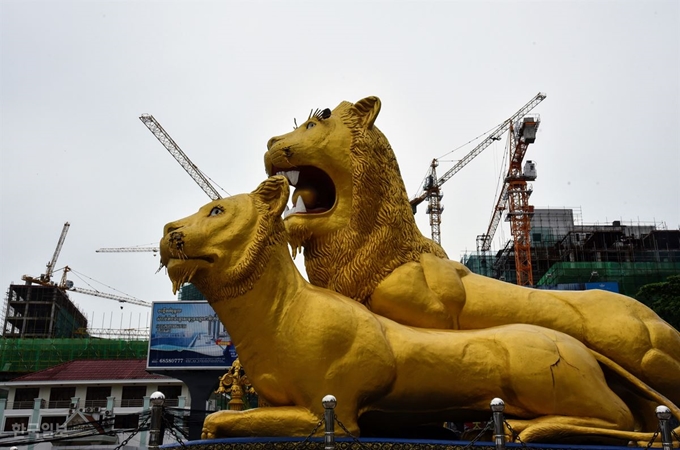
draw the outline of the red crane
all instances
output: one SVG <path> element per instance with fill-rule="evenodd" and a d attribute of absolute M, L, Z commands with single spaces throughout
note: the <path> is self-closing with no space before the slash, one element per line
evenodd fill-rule
<path fill-rule="evenodd" d="M 441 204 L 442 193 L 441 192 L 441 186 L 455 174 L 495 141 L 500 140 L 502 135 L 506 132 L 517 119 L 525 115 L 543 100 L 546 98 L 546 94 L 539 92 L 536 96 L 506 120 L 494 130 L 478 145 L 460 160 L 440 178 L 437 178 L 436 169 L 439 163 L 437 159 L 433 159 L 430 168 L 429 174 L 426 176 L 425 181 L 418 194 L 409 201 L 415 214 L 417 205 L 427 199 L 428 203 L 427 214 L 430 214 L 430 222 L 432 233 L 432 238 L 436 243 L 441 243 L 440 233 L 441 215 L 443 208 Z"/>
<path fill-rule="evenodd" d="M 517 285 L 532 286 L 533 282 L 531 259 L 531 244 L 530 240 L 531 218 L 535 209 L 528 201 L 532 191 L 528 188 L 527 181 L 533 181 L 536 177 L 535 163 L 529 161 L 522 167 L 524 158 L 529 144 L 534 143 L 540 120 L 539 115 L 523 117 L 515 123 L 510 125 L 509 138 L 509 146 L 510 156 L 508 169 L 501 192 L 497 200 L 487 232 L 477 237 L 478 249 L 482 251 L 488 251 L 504 210 L 508 209 L 507 217 L 510 223 L 514 246 L 517 281 Z"/>

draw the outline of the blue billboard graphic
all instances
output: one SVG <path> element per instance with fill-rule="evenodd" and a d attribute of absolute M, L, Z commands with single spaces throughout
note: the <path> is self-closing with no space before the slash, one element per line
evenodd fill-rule
<path fill-rule="evenodd" d="M 229 367 L 237 357 L 235 348 L 228 333 L 209 304 L 205 301 L 153 302 L 152 309 L 151 332 L 147 364 L 148 369 L 190 369 L 223 368 Z"/>
<path fill-rule="evenodd" d="M 585 284 L 585 290 L 598 289 L 604 290 L 612 292 L 619 293 L 619 287 L 618 282 L 590 282 Z"/>

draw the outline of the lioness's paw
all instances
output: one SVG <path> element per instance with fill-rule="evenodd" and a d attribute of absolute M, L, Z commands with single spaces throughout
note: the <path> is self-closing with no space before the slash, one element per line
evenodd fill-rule
<path fill-rule="evenodd" d="M 213 439 L 216 437 L 215 436 L 214 432 L 207 428 L 203 428 L 202 430 L 201 439 Z"/>
<path fill-rule="evenodd" d="M 201 437 L 203 439 L 213 439 L 218 437 L 219 421 L 216 413 L 212 413 L 205 418 L 203 425 Z"/>

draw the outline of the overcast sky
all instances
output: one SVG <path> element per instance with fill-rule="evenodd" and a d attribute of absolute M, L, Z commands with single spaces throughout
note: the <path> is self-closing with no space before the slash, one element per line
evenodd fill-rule
<path fill-rule="evenodd" d="M 231 194 L 251 191 L 264 179 L 263 156 L 268 138 L 292 130 L 294 117 L 301 124 L 312 108 L 334 108 L 341 100 L 356 101 L 371 94 L 382 98 L 382 110 L 376 122 L 394 147 L 410 197 L 416 193 L 432 159 L 441 156 L 440 175 L 478 142 L 449 153 L 505 120 L 541 90 L 548 96 L 534 111 L 541 114 L 540 133 L 525 157 L 537 162 L 538 173 L 530 203 L 537 207 L 579 207 L 584 222 L 655 222 L 677 230 L 680 223 L 680 3 L 675 0 L 627 2 L 442 2 L 303 2 L 1 1 L 0 6 L 0 284 L 3 294 L 11 282 L 20 283 L 22 274 L 40 275 L 51 258 L 64 222 L 72 224 L 56 267 L 68 265 L 83 276 L 70 276 L 75 286 L 125 294 L 146 300 L 172 300 L 171 284 L 163 271 L 156 274 L 160 258 L 146 253 L 94 253 L 97 248 L 157 245 L 164 223 L 193 213 L 209 199 L 138 119 L 142 113 L 152 113 L 199 168 Z M 453 260 L 475 249 L 475 237 L 487 230 L 505 146 L 505 139 L 487 149 L 443 186 L 442 244 Z M 70 296 L 93 321 L 92 326 L 133 326 L 146 321 L 146 308 L 127 305 L 122 316 L 117 302 L 74 293 Z M 423 234 L 431 234 L 424 206 L 416 216 Z M 493 243 L 498 248 L 510 235 L 506 229 Z"/>

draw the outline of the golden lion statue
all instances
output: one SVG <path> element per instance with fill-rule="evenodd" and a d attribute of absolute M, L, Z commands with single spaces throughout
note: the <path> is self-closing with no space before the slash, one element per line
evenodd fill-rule
<path fill-rule="evenodd" d="M 524 442 L 572 438 L 619 441 L 649 441 L 657 422 L 647 420 L 654 408 L 634 398 L 634 411 L 609 387 L 598 361 L 611 371 L 610 376 L 628 385 L 626 395 L 640 395 L 668 405 L 676 415 L 678 408 L 612 362 L 588 350 L 582 343 L 563 333 L 531 325 L 510 325 L 474 331 L 433 330 L 409 327 L 370 312 L 365 306 L 333 291 L 311 285 L 300 275 L 289 254 L 282 214 L 289 195 L 288 181 L 280 175 L 264 181 L 254 192 L 212 201 L 190 217 L 167 224 L 160 244 L 161 262 L 167 269 L 175 290 L 185 282 L 191 282 L 204 294 L 231 335 L 253 388 L 272 406 L 242 411 L 219 411 L 206 417 L 202 438 L 237 436 L 307 436 L 323 414 L 321 399 L 328 393 L 338 398 L 336 413 L 351 434 L 359 435 L 361 421 L 397 427 L 474 417 L 488 418 L 491 398 L 505 397 L 508 422 Z"/>
<path fill-rule="evenodd" d="M 514 323 L 533 324 L 570 334 L 591 349 L 608 357 L 676 403 L 680 403 L 680 334 L 644 305 L 626 296 L 603 291 L 573 292 L 544 291 L 520 287 L 472 273 L 460 263 L 448 260 L 440 247 L 422 235 L 416 225 L 395 156 L 387 140 L 374 124 L 382 105 L 377 97 L 369 97 L 354 103 L 342 102 L 333 110 L 316 111 L 304 124 L 287 134 L 271 138 L 265 156 L 267 174 L 285 174 L 296 189 L 293 195 L 294 208 L 284 214 L 294 256 L 303 246 L 307 274 L 312 284 L 339 292 L 367 306 L 371 311 L 406 325 L 444 329 L 479 329 Z"/>

